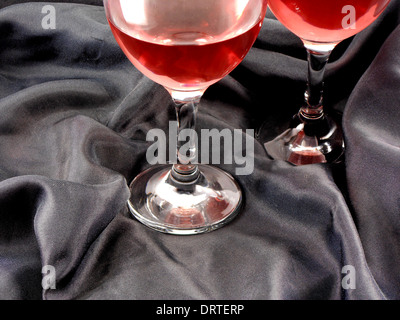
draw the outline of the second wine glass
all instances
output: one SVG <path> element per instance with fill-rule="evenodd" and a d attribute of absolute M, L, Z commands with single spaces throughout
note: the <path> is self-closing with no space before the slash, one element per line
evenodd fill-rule
<path fill-rule="evenodd" d="M 327 115 L 324 109 L 323 94 L 323 84 L 325 69 L 332 50 L 343 40 L 356 34 L 371 24 L 382 12 L 391 0 L 269 0 L 269 7 L 279 21 L 291 31 L 301 38 L 307 51 L 308 59 L 308 79 L 304 105 L 300 109 L 293 119 L 291 127 L 274 139 L 264 144 L 267 153 L 272 159 L 284 160 L 296 165 L 300 165 L 316 163 L 333 163 L 339 161 L 344 152 L 344 139 L 340 123 Z"/>
<path fill-rule="evenodd" d="M 224 225 L 235 217 L 239 210 L 242 199 L 241 189 L 233 177 L 219 168 L 209 165 L 197 165 L 194 160 L 197 154 L 196 145 L 191 137 L 195 130 L 197 106 L 203 94 L 207 88 L 227 75 L 241 62 L 252 46 L 260 30 L 267 8 L 267 0 L 204 0 L 200 1 L 184 0 L 104 0 L 104 6 L 111 29 L 119 45 L 136 68 L 149 78 L 165 87 L 175 103 L 178 136 L 189 135 L 189 143 L 184 142 L 179 138 L 176 144 L 176 162 L 172 165 L 167 164 L 152 167 L 136 177 L 130 186 L 131 194 L 128 204 L 133 215 L 145 225 L 162 232 L 185 235 L 211 231 Z"/>

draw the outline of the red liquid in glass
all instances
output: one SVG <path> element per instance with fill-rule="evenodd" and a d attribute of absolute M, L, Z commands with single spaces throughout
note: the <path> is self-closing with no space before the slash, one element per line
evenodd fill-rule
<path fill-rule="evenodd" d="M 202 89 L 216 82 L 228 74 L 241 62 L 252 46 L 259 32 L 261 25 L 261 20 L 258 23 L 245 32 L 235 37 L 218 42 L 214 42 L 202 44 L 166 45 L 158 43 L 153 43 L 137 39 L 121 31 L 110 22 L 110 25 L 114 35 L 123 51 L 130 60 L 141 72 L 154 81 L 163 85 L 168 88 L 178 90 L 195 90 Z M 208 36 L 199 32 L 192 32 L 186 35 L 182 32 L 182 36 L 207 39 Z"/>
<path fill-rule="evenodd" d="M 279 20 L 291 31 L 304 40 L 315 42 L 336 43 L 354 35 L 362 30 L 372 23 L 382 12 L 391 0 L 289 0 L 269 0 L 269 5 L 272 11 Z"/>
<path fill-rule="evenodd" d="M 149 78 L 169 89 L 180 91 L 194 91 L 203 90 L 227 75 L 242 61 L 252 46 L 260 30 L 267 6 L 267 0 L 258 1 L 228 0 L 217 1 L 213 0 L 202 0 L 208 1 L 208 5 L 196 6 L 196 2 L 191 3 L 186 13 L 176 17 L 174 11 L 168 7 L 180 1 L 160 3 L 156 8 L 145 2 L 145 7 L 140 9 L 140 13 L 129 19 L 129 13 L 134 11 L 125 9 L 122 0 L 115 0 L 109 4 L 109 11 L 113 13 L 108 19 L 112 31 L 119 45 L 136 68 Z M 162 13 L 162 9 L 167 10 Z"/>

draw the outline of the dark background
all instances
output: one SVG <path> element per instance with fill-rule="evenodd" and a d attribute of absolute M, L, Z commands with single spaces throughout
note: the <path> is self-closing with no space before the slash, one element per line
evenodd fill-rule
<path fill-rule="evenodd" d="M 99 0 L 81 0 L 83 1 L 75 0 L 61 0 L 57 1 L 43 0 L 42 1 L 36 0 L 28 1 L 30 0 L 4 0 L 0 2 L 0 8 L 8 6 L 14 4 L 30 2 L 50 2 L 69 3 L 80 3 L 90 5 L 103 5 L 103 1 Z"/>
<path fill-rule="evenodd" d="M 236 177 L 243 189 L 245 199 L 242 212 L 228 225 L 211 233 L 188 237 L 171 236 L 150 230 L 131 217 L 126 205 L 128 194 L 127 183 L 148 166 L 145 157 L 147 147 L 146 132 L 152 128 L 168 129 L 168 120 L 175 120 L 171 100 L 163 88 L 142 76 L 125 57 L 113 38 L 101 7 L 56 2 L 57 30 L 44 30 L 41 26 L 41 4 L 33 3 L 0 9 L 0 299 L 361 299 L 400 299 L 400 94 L 400 0 L 394 0 L 374 24 L 335 49 L 326 72 L 325 106 L 342 112 L 347 147 L 344 161 L 337 165 L 322 164 L 297 167 L 267 158 L 262 145 L 263 139 L 281 133 L 302 102 L 306 78 L 305 50 L 299 40 L 268 14 L 256 43 L 244 60 L 231 74 L 208 89 L 201 102 L 198 115 L 198 128 L 260 129 L 260 139 L 255 141 L 255 170 L 253 175 Z M 53 265 L 56 271 L 56 289 L 42 290 L 42 266 Z M 344 290 L 342 268 L 346 265 L 353 265 L 357 273 L 356 290 Z M 221 168 L 234 175 L 234 166 L 221 164 Z M 0 6 L 6 6 L 16 1 L 2 1 Z M 101 5 L 101 1 L 84 3 Z"/>

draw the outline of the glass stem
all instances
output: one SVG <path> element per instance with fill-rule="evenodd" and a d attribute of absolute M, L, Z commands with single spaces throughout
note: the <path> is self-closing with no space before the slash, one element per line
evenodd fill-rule
<path fill-rule="evenodd" d="M 324 77 L 326 66 L 333 48 L 326 51 L 318 51 L 306 45 L 307 52 L 308 58 L 308 75 L 307 88 L 305 94 L 305 104 L 300 110 L 300 115 L 308 120 L 316 119 L 320 119 L 324 115 L 323 108 L 323 91 Z"/>
<path fill-rule="evenodd" d="M 174 100 L 178 125 L 177 132 L 177 162 L 173 166 L 171 173 L 172 177 L 177 183 L 189 184 L 197 181 L 200 173 L 196 163 L 197 156 L 196 133 L 195 129 L 196 125 L 196 117 L 197 109 L 201 96 L 197 96 L 182 100 L 174 98 L 172 94 Z"/>

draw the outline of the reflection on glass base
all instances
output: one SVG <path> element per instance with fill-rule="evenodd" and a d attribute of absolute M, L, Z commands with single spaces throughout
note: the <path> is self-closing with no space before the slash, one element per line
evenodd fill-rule
<path fill-rule="evenodd" d="M 162 165 L 152 167 L 138 175 L 130 185 L 131 194 L 128 204 L 130 210 L 134 217 L 146 226 L 161 232 L 180 235 L 188 235 L 208 232 L 223 226 L 233 219 L 239 211 L 242 200 L 242 193 L 239 186 L 232 176 L 218 168 L 207 165 L 198 165 L 201 175 L 194 183 L 184 184 L 178 182 L 171 177 L 171 165 Z"/>
<path fill-rule="evenodd" d="M 263 144 L 268 154 L 272 159 L 279 160 L 284 160 L 295 165 L 302 165 L 318 163 L 336 163 L 341 161 L 344 151 L 344 140 L 342 131 L 340 127 L 332 118 L 325 116 L 319 119 L 306 120 L 297 114 L 294 119 L 292 127 L 284 132 L 273 140 Z"/>

